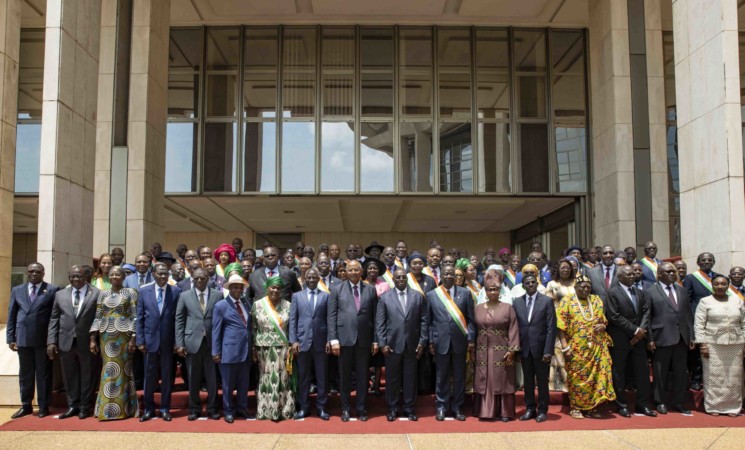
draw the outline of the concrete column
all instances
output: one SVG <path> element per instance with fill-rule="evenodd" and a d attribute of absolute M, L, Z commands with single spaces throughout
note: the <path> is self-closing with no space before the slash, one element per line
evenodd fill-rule
<path fill-rule="evenodd" d="M 42 122 L 39 200 L 38 259 L 45 266 L 48 280 L 56 284 L 67 284 L 67 272 L 70 264 L 91 263 L 92 249 L 96 100 L 98 65 L 100 6 L 100 0 L 47 0 Z"/>
<path fill-rule="evenodd" d="M 626 2 L 614 0 L 589 0 L 589 19 L 592 116 L 593 167 L 593 194 L 594 226 L 592 244 L 622 246 L 636 243 L 635 216 L 634 164 L 629 51 L 628 13 Z"/>
<path fill-rule="evenodd" d="M 745 234 L 742 229 L 745 222 L 745 200 L 743 180 L 743 152 L 742 148 L 738 43 L 738 2 L 734 0 L 673 0 L 673 11 L 678 139 L 680 166 L 682 256 L 693 268 L 697 254 L 704 251 L 712 252 L 718 260 L 714 270 L 726 273 L 733 264 L 745 265 Z"/>
<path fill-rule="evenodd" d="M 10 275 L 12 263 L 13 221 L 14 188 L 18 83 L 19 56 L 21 18 L 21 0 L 0 0 L 0 211 L 4 211 L 0 216 L 0 323 L 7 321 L 7 314 L 10 291 Z"/>

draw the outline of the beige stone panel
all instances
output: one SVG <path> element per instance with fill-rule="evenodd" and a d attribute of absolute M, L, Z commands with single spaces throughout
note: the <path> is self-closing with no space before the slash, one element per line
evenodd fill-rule
<path fill-rule="evenodd" d="M 646 49 L 647 71 L 648 77 L 664 77 L 664 64 L 662 38 L 662 30 L 646 29 Z M 654 3 L 656 2 L 645 2 L 645 4 Z"/>
<path fill-rule="evenodd" d="M 683 192 L 693 189 L 695 182 L 694 174 L 695 170 L 694 164 L 688 163 L 693 160 L 693 126 L 690 124 L 682 127 L 678 126 L 678 139 L 679 169 L 680 191 Z"/>
<path fill-rule="evenodd" d="M 39 219 L 37 248 L 41 249 L 52 249 L 53 241 L 54 208 L 55 176 L 51 175 L 41 174 L 39 181 L 39 192 L 48 194 L 39 196 Z"/>
<path fill-rule="evenodd" d="M 79 115 L 72 113 L 72 132 L 76 142 L 71 145 L 70 158 L 70 182 L 83 186 L 83 182 L 85 163 L 85 147 L 86 143 L 85 134 L 85 120 Z"/>
<path fill-rule="evenodd" d="M 83 170 L 83 187 L 92 191 L 95 187 L 95 167 L 96 145 L 96 127 L 95 123 L 86 121 L 85 124 L 84 159 Z"/>
<path fill-rule="evenodd" d="M 15 188 L 15 159 L 16 137 L 16 127 L 6 122 L 0 122 L 0 143 L 2 150 L 0 153 L 0 190 L 5 190 L 13 192 Z M 12 203 L 10 208 L 12 210 Z"/>
<path fill-rule="evenodd" d="M 89 189 L 81 187 L 82 205 L 82 210 L 80 218 L 80 227 L 81 232 L 80 247 L 80 255 L 89 260 L 93 254 L 92 252 L 94 225 L 92 218 L 93 217 L 94 203 L 94 192 Z"/>
<path fill-rule="evenodd" d="M 652 199 L 652 216 L 653 220 L 667 220 L 668 216 L 668 179 L 666 175 L 655 175 L 654 173 L 651 179 Z"/>
<path fill-rule="evenodd" d="M 665 258 L 670 256 L 670 236 L 669 221 L 666 216 L 665 219 L 659 221 L 655 220 L 652 224 L 652 228 L 654 240 L 658 247 L 658 254 Z"/>
<path fill-rule="evenodd" d="M 688 20 L 687 19 L 688 33 L 688 52 L 694 52 L 700 48 L 710 37 L 702 28 L 702 21 L 705 17 L 704 12 L 704 2 L 700 0 L 687 0 L 685 4 L 686 4 Z"/>
<path fill-rule="evenodd" d="M 609 82 L 612 87 L 611 93 L 612 95 L 611 103 L 613 106 L 612 113 L 616 124 L 617 123 L 632 123 L 631 110 L 631 82 L 629 77 L 621 76 L 616 76 Z"/>
<path fill-rule="evenodd" d="M 109 251 L 109 223 L 108 219 L 104 220 L 95 219 L 93 222 L 93 246 L 92 255 L 97 256 Z"/>
<path fill-rule="evenodd" d="M 667 177 L 668 170 L 667 149 L 667 135 L 666 137 L 667 128 L 666 124 L 654 123 L 649 124 L 650 132 L 650 146 L 651 168 L 651 173 L 661 176 Z"/>
<path fill-rule="evenodd" d="M 665 96 L 664 77 L 647 77 L 648 91 L 648 102 L 649 124 L 665 124 Z"/>
<path fill-rule="evenodd" d="M 592 101 L 593 134 L 595 136 L 606 131 L 609 126 L 609 105 L 603 100 L 606 99 L 607 84 L 601 85 L 595 85 L 593 81 L 591 81 L 593 90 Z"/>
<path fill-rule="evenodd" d="M 730 219 L 731 215 L 730 207 L 731 203 L 730 192 L 731 187 L 728 179 L 723 179 L 695 188 L 695 207 L 700 213 L 695 216 L 695 235 L 701 252 L 704 247 L 715 253 L 732 252 L 733 224 Z M 690 219 L 690 215 L 686 214 L 686 218 Z M 742 192 L 742 183 L 739 188 Z M 681 211 L 682 221 L 684 219 Z"/>
<path fill-rule="evenodd" d="M 742 443 L 745 442 L 745 428 L 734 426 L 721 431 L 723 431 L 716 440 L 711 443 L 710 450 L 714 450 L 737 449 L 742 447 Z"/>
<path fill-rule="evenodd" d="M 101 0 L 91 0 L 88 8 L 90 12 L 89 14 L 88 51 L 95 61 L 99 61 L 101 24 Z"/>
<path fill-rule="evenodd" d="M 147 114 L 148 110 L 148 106 L 146 101 L 143 101 L 143 94 L 148 92 L 148 74 L 132 74 L 130 80 L 129 118 L 130 123 L 135 122 L 143 122 L 148 120 Z"/>
<path fill-rule="evenodd" d="M 111 167 L 112 131 L 112 121 L 100 121 L 96 123 L 95 150 L 95 167 L 97 171 L 109 171 Z"/>
<path fill-rule="evenodd" d="M 107 74 L 98 74 L 98 96 L 96 104 L 96 110 L 95 115 L 98 122 L 100 124 L 113 121 L 113 88 L 114 82 L 113 75 Z M 107 146 L 111 144 L 110 132 Z"/>
<path fill-rule="evenodd" d="M 674 59 L 676 63 L 683 60 L 688 56 L 689 52 L 688 25 L 688 0 L 676 0 L 672 2 L 673 16 L 673 33 L 675 45 L 674 46 Z"/>
<path fill-rule="evenodd" d="M 507 438 L 508 434 L 514 433 L 494 433 L 456 433 L 410 434 L 408 435 L 411 445 L 415 449 L 432 449 L 430 448 L 459 450 L 465 448 L 510 448 L 510 442 Z"/>
<path fill-rule="evenodd" d="M 584 448 L 591 447 L 607 449 L 632 449 L 632 446 L 611 435 L 594 431 L 563 431 L 556 433 L 531 433 L 527 432 L 519 433 L 504 433 L 505 438 L 511 448 L 537 448 L 542 449 L 546 448 L 562 450 L 577 450 L 577 448 Z"/>
<path fill-rule="evenodd" d="M 676 116 L 678 127 L 680 128 L 685 126 L 691 122 L 693 113 L 692 111 L 691 86 L 690 63 L 689 58 L 679 59 L 676 56 L 675 73 L 676 78 L 675 87 Z"/>
<path fill-rule="evenodd" d="M 99 220 L 108 220 L 109 216 L 110 194 L 111 184 L 109 171 L 95 171 L 95 178 L 94 201 L 95 206 L 94 211 L 94 219 Z"/>
<path fill-rule="evenodd" d="M 75 30 L 74 34 L 77 42 L 84 50 L 88 51 L 90 24 L 90 12 L 92 0 L 77 0 L 77 4 Z"/>
<path fill-rule="evenodd" d="M 7 322 L 10 297 L 10 289 L 9 282 L 11 275 L 11 269 L 12 261 L 11 257 L 4 256 L 0 256 L 0 280 L 4 280 L 5 286 L 8 289 L 0 289 L 0 323 L 4 323 Z M 0 247 L 7 246 L 9 249 L 12 245 L 12 243 L 0 242 Z M 13 391 L 17 396 L 18 390 L 18 385 L 16 383 Z"/>
<path fill-rule="evenodd" d="M 116 27 L 102 26 L 100 33 L 100 49 L 98 54 L 99 68 L 99 74 L 113 74 L 116 49 Z"/>
<path fill-rule="evenodd" d="M 660 1 L 656 0 L 654 1 L 645 1 L 644 4 L 645 26 L 646 30 L 662 30 L 661 10 L 661 6 Z"/>
<path fill-rule="evenodd" d="M 100 23 L 101 27 L 116 27 L 117 9 L 117 0 L 101 0 L 100 5 L 101 16 Z"/>
<path fill-rule="evenodd" d="M 144 171 L 147 166 L 146 156 L 148 153 L 148 135 L 146 122 L 142 121 L 137 121 L 128 123 L 128 170 L 133 171 Z"/>
<path fill-rule="evenodd" d="M 67 211 L 69 215 L 69 227 L 67 230 L 68 241 L 67 250 L 71 255 L 78 255 L 82 253 L 81 247 L 82 237 L 84 233 L 83 226 L 83 191 L 82 187 L 73 183 L 69 183 L 69 207 Z"/>
<path fill-rule="evenodd" d="M 728 152 L 728 158 L 727 167 L 729 176 L 742 177 L 744 173 L 743 162 L 742 129 L 742 124 L 741 107 L 739 103 L 734 104 L 728 103 L 723 106 L 723 110 L 724 117 L 723 121 L 725 128 L 724 132 L 721 137 L 726 141 Z"/>
<path fill-rule="evenodd" d="M 13 214 L 5 213 L 11 211 L 12 211 L 14 194 L 12 190 L 8 190 L 0 189 L 0 211 L 4 211 L 0 216 L 0 257 L 12 257 L 12 246 Z"/>
<path fill-rule="evenodd" d="M 126 255 L 136 255 L 140 253 L 145 249 L 149 249 L 149 243 L 145 244 L 144 225 L 144 220 L 136 219 L 133 220 L 127 219 L 126 233 L 127 239 L 125 251 Z"/>
<path fill-rule="evenodd" d="M 86 101 L 86 92 L 89 88 L 85 85 L 88 78 L 86 74 L 89 68 L 88 59 L 88 55 L 86 51 L 80 44 L 76 42 L 74 47 L 75 51 L 74 77 L 73 86 L 72 110 L 84 117 L 85 113 Z"/>
<path fill-rule="evenodd" d="M 735 207 L 729 209 L 732 234 L 730 237 L 730 244 L 727 249 L 732 252 L 745 252 L 745 209 Z M 728 203 L 731 205 L 740 205 L 745 204 L 745 200 L 743 190 L 745 183 L 744 177 L 728 177 Z M 740 262 L 745 263 L 745 261 Z"/>
<path fill-rule="evenodd" d="M 53 147 L 41 148 L 41 158 L 48 157 L 50 152 L 56 152 L 54 157 L 55 163 L 54 174 L 65 179 L 70 179 L 71 160 L 74 149 L 78 144 L 79 137 L 74 134 L 73 118 L 74 114 L 66 105 L 60 102 L 45 102 L 56 106 L 57 112 L 56 123 L 42 123 L 42 129 L 46 126 L 56 127 L 56 142 Z"/>
<path fill-rule="evenodd" d="M 145 170 L 133 170 L 129 169 L 127 177 L 127 220 L 143 220 L 146 218 L 144 214 L 144 207 L 146 175 Z"/>
<path fill-rule="evenodd" d="M 20 38 L 20 30 L 22 6 L 21 0 L 5 0 L 0 7 L 0 23 L 3 24 L 3 31 L 0 35 L 0 53 L 4 53 L 9 58 L 17 62 L 19 61 Z"/>
<path fill-rule="evenodd" d="M 0 54 L 0 60 L 2 60 L 2 65 L 0 68 L 0 76 L 2 76 L 2 87 L 0 93 L 0 98 L 2 109 L 2 121 L 13 124 L 15 124 L 17 119 L 17 106 L 18 84 L 18 62 L 6 55 Z"/>
<path fill-rule="evenodd" d="M 150 51 L 151 47 L 150 44 L 152 32 L 150 27 L 146 26 L 134 26 L 132 29 L 131 54 L 130 71 L 131 74 L 148 74 L 149 72 Z"/>
<path fill-rule="evenodd" d="M 55 251 L 43 250 L 39 249 L 37 253 L 38 261 L 45 267 L 45 280 L 58 286 L 65 286 L 68 284 L 67 275 L 69 267 L 69 257 L 67 253 Z"/>
<path fill-rule="evenodd" d="M 691 120 L 695 120 L 705 113 L 709 104 L 707 97 L 708 93 L 708 86 L 706 60 L 706 51 L 705 47 L 700 47 L 689 55 L 690 90 L 691 100 Z"/>

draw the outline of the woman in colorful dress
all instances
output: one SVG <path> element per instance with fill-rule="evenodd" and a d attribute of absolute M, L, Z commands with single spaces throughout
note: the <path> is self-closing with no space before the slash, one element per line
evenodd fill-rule
<path fill-rule="evenodd" d="M 591 294 L 591 280 L 585 276 L 578 276 L 575 283 L 575 294 L 563 297 L 557 310 L 557 326 L 566 365 L 571 418 L 581 419 L 587 416 L 594 418 L 603 418 L 602 414 L 597 409 L 602 403 L 615 400 L 616 397 L 612 382 L 612 365 L 609 347 L 613 343 L 606 331 L 607 320 L 604 314 L 603 302 L 597 295 Z"/>
<path fill-rule="evenodd" d="M 514 418 L 516 412 L 515 401 L 515 354 L 520 350 L 519 341 L 519 331 L 515 312 L 511 305 L 500 302 L 501 282 L 497 279 L 492 278 L 485 282 L 486 302 L 478 305 L 475 309 L 475 319 L 477 330 L 474 387 L 476 395 L 474 399 L 474 413 L 480 420 L 491 419 L 499 419 L 503 422 L 507 422 Z"/>
<path fill-rule="evenodd" d="M 695 341 L 699 345 L 702 359 L 704 387 L 704 405 L 706 413 L 717 416 L 723 413 L 736 418 L 742 407 L 742 399 L 743 375 L 742 360 L 745 341 L 745 305 L 738 295 L 733 292 L 728 293 L 730 286 L 729 280 L 723 276 L 717 276 L 712 281 L 713 295 L 701 299 L 695 313 L 694 328 Z"/>
<path fill-rule="evenodd" d="M 138 295 L 137 290 L 123 287 L 124 273 L 121 267 L 113 266 L 108 273 L 112 288 L 101 292 L 97 302 L 96 316 L 90 330 L 90 351 L 95 354 L 101 352 L 103 363 L 94 415 L 101 421 L 121 419 L 138 416 L 138 402 L 133 373 L 133 354 L 136 350 L 135 337 L 136 304 Z"/>
<path fill-rule="evenodd" d="M 222 277 L 228 279 L 225 270 L 228 265 L 236 261 L 235 249 L 231 245 L 223 243 L 214 252 L 214 257 L 217 262 L 215 269 L 217 275 Z"/>
<path fill-rule="evenodd" d="M 98 267 L 94 273 L 92 278 L 91 285 L 102 291 L 111 289 L 111 284 L 109 278 L 109 273 L 113 265 L 113 259 L 111 255 L 107 253 L 100 255 Z"/>
<path fill-rule="evenodd" d="M 294 392 L 291 387 L 290 380 L 292 369 L 292 361 L 290 357 L 288 335 L 289 327 L 290 301 L 281 298 L 281 290 L 284 284 L 281 277 L 275 276 L 266 280 L 265 285 L 267 296 L 261 299 L 255 300 L 252 307 L 253 359 L 258 362 L 259 372 L 259 381 L 256 389 L 257 403 L 257 419 L 277 421 L 294 418 L 295 410 Z"/>
<path fill-rule="evenodd" d="M 557 310 L 561 300 L 565 297 L 575 294 L 574 287 L 575 283 L 576 271 L 570 261 L 570 257 L 560 259 L 558 265 L 559 279 L 548 283 L 545 294 L 553 300 Z M 567 392 L 567 377 L 564 357 L 560 340 L 557 338 L 550 366 L 549 383 L 549 390 L 554 391 Z"/>

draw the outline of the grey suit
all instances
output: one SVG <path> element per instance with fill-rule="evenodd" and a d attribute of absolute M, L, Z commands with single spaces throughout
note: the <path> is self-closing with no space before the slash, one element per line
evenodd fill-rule
<path fill-rule="evenodd" d="M 87 285 L 87 291 L 81 303 L 76 317 L 73 306 L 73 294 L 74 288 L 70 287 L 57 291 L 52 308 L 47 338 L 47 345 L 53 344 L 58 346 L 60 354 L 62 373 L 69 408 L 77 408 L 81 411 L 88 411 L 92 403 L 92 395 L 96 378 L 95 371 L 97 356 L 92 354 L 89 349 L 89 332 L 96 315 L 97 303 L 100 291 L 91 285 Z"/>
<path fill-rule="evenodd" d="M 592 286 L 592 293 L 599 296 L 605 303 L 608 293 L 605 284 L 605 267 L 601 262 L 587 271 L 587 276 L 590 278 Z M 610 288 L 616 287 L 619 284 L 617 276 L 618 268 L 614 263 L 611 273 Z"/>
<path fill-rule="evenodd" d="M 189 382 L 189 407 L 192 413 L 201 413 L 201 403 L 199 393 L 203 379 L 207 387 L 208 397 L 207 409 L 209 413 L 216 413 L 218 408 L 216 378 L 216 367 L 211 355 L 212 343 L 212 315 L 216 303 L 223 299 L 222 292 L 215 289 L 209 289 L 209 294 L 205 296 L 207 302 L 205 311 L 203 312 L 195 289 L 184 292 L 180 295 L 176 311 L 176 348 L 182 347 L 186 349 L 186 359 Z"/>

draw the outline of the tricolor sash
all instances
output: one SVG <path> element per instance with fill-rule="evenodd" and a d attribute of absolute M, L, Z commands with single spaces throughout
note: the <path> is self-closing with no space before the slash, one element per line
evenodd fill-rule
<path fill-rule="evenodd" d="M 323 280 L 323 278 L 319 279 L 318 288 L 326 293 L 330 293 L 330 292 L 327 286 Z"/>
<path fill-rule="evenodd" d="M 590 269 L 595 266 L 594 265 L 594 264 L 590 262 L 588 262 L 582 261 L 581 263 L 585 268 Z"/>
<path fill-rule="evenodd" d="M 382 274 L 383 280 L 388 284 L 391 289 L 395 287 L 392 274 L 388 268 L 386 268 L 386 272 Z"/>
<path fill-rule="evenodd" d="M 648 268 L 655 274 L 655 279 L 657 273 L 658 267 L 658 263 L 653 260 L 646 256 L 640 260 L 642 264 L 643 264 Z"/>
<path fill-rule="evenodd" d="M 477 298 L 481 289 L 481 286 L 476 280 L 466 281 L 466 286 L 470 291 L 471 292 L 473 297 Z"/>
<path fill-rule="evenodd" d="M 397 256 L 394 262 L 395 265 L 401 268 L 404 268 L 404 266 L 400 259 Z"/>
<path fill-rule="evenodd" d="M 105 285 L 103 276 L 96 278 L 92 280 L 93 282 L 93 286 L 102 291 L 108 289 Z"/>
<path fill-rule="evenodd" d="M 506 275 L 508 279 L 509 279 L 513 286 L 516 284 L 516 273 L 510 268 L 506 271 Z"/>
<path fill-rule="evenodd" d="M 412 273 L 408 273 L 407 278 L 408 278 L 408 282 L 407 283 L 409 287 L 415 290 L 421 294 L 424 295 L 423 289 L 421 288 L 420 284 L 416 279 Z"/>
<path fill-rule="evenodd" d="M 443 285 L 435 289 L 437 296 L 451 317 L 458 327 L 466 337 L 468 333 L 466 321 L 461 311 L 456 305 L 447 289 Z"/>
<path fill-rule="evenodd" d="M 289 344 L 289 341 L 285 332 L 283 328 L 283 323 L 281 318 L 271 301 L 266 296 L 259 301 L 266 312 L 271 322 L 275 329 L 279 334 L 283 341 L 287 344 Z"/>
<path fill-rule="evenodd" d="M 435 277 L 433 272 L 431 268 L 428 265 L 424 267 L 423 272 L 434 279 Z"/>
<path fill-rule="evenodd" d="M 224 269 L 220 264 L 217 264 L 215 268 L 216 273 L 218 276 L 223 277 L 225 276 Z"/>
<path fill-rule="evenodd" d="M 705 273 L 701 270 L 700 269 L 695 272 L 692 273 L 693 276 L 708 290 L 712 293 L 713 293 L 713 287 L 711 282 L 711 278 Z"/>
<path fill-rule="evenodd" d="M 730 285 L 728 293 L 728 295 L 733 295 L 737 296 L 740 300 L 745 300 L 745 298 L 742 293 L 734 287 L 735 286 Z"/>

